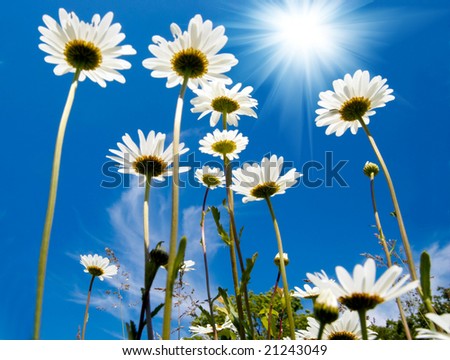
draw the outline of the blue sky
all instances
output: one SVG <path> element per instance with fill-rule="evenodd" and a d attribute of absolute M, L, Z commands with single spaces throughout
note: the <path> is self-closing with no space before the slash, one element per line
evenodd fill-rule
<path fill-rule="evenodd" d="M 258 119 L 242 118 L 238 128 L 250 141 L 241 161 L 258 161 L 269 152 L 281 155 L 300 171 L 310 161 L 325 162 L 326 152 L 332 152 L 333 162 L 348 161 L 339 173 L 349 186 L 343 187 L 336 183 L 309 188 L 302 184 L 273 199 L 285 246 L 291 260 L 287 270 L 290 287 L 303 285 L 306 273 L 323 270 L 333 276 L 336 264 L 350 268 L 364 261 L 362 253 L 382 254 L 374 234 L 368 179 L 361 173 L 364 162 L 376 159 L 362 130 L 355 137 L 348 132 L 340 138 L 325 135 L 325 129 L 314 126 L 319 91 L 330 89 L 332 81 L 361 68 L 386 78 L 396 98 L 372 118 L 370 128 L 391 170 L 415 258 L 425 249 L 432 253 L 434 285 L 449 286 L 448 260 L 450 256 L 450 125 L 450 4 L 445 0 L 420 0 L 330 1 L 327 22 L 335 25 L 333 39 L 318 51 L 320 57 L 303 58 L 269 31 L 277 16 L 268 19 L 263 14 L 277 6 L 282 9 L 304 1 L 149 1 L 68 1 L 17 1 L 4 4 L 0 17 L 2 44 L 0 51 L 0 115 L 4 147 L 10 166 L 1 178 L 0 222 L 3 251 L 2 294 L 0 301 L 0 339 L 29 339 L 32 333 L 38 256 L 46 207 L 53 150 L 58 124 L 72 76 L 55 76 L 38 48 L 42 15 L 47 14 L 56 18 L 60 7 L 73 11 L 84 21 L 112 10 L 127 37 L 123 43 L 133 45 L 138 55 L 125 57 L 133 66 L 123 73 L 127 84 L 111 83 L 104 89 L 87 80 L 79 85 L 65 138 L 58 195 L 48 262 L 42 328 L 42 339 L 74 339 L 83 319 L 85 298 L 89 280 L 79 263 L 79 254 L 97 253 L 105 256 L 105 246 L 113 249 L 127 273 L 130 288 L 121 307 L 114 296 L 105 296 L 104 292 L 117 287 L 124 278 L 95 283 L 87 339 L 114 339 L 123 337 L 121 321 L 137 320 L 138 294 L 142 276 L 142 190 L 131 180 L 114 188 L 100 186 L 106 178 L 102 171 L 108 153 L 126 132 L 137 139 L 137 129 L 161 131 L 171 136 L 174 110 L 178 89 L 165 89 L 165 80 L 152 78 L 141 64 L 150 54 L 147 49 L 153 35 L 170 38 L 169 25 L 175 21 L 183 30 L 195 13 L 225 27 L 229 41 L 222 52 L 233 53 L 240 62 L 227 74 L 236 82 L 254 86 L 253 97 L 258 100 Z M 268 291 L 275 281 L 276 269 L 271 263 L 277 249 L 269 212 L 263 202 L 243 204 L 236 195 L 237 225 L 245 227 L 242 243 L 244 257 L 259 253 L 250 288 L 256 292 Z M 195 260 L 197 270 L 187 274 L 186 279 L 199 299 L 205 296 L 199 240 L 200 208 L 205 189 L 188 187 L 181 191 L 180 233 L 187 235 L 189 241 L 187 258 Z M 151 197 L 151 242 L 168 241 L 170 220 L 170 187 L 152 189 Z M 213 285 L 232 289 L 227 250 L 221 243 L 209 218 L 207 228 Z M 210 129 L 208 121 L 190 113 L 192 93 L 188 92 L 183 116 L 182 139 L 201 163 L 211 159 L 198 151 L 198 142 Z M 396 220 L 388 215 L 393 209 L 384 179 L 380 175 L 376 182 L 379 208 L 387 238 L 400 240 Z M 225 191 L 215 190 L 209 197 L 210 205 L 220 206 Z M 325 180 L 324 170 L 310 173 L 313 179 Z M 165 279 L 161 276 L 156 283 L 163 286 Z M 155 305 L 163 297 L 154 296 Z"/>

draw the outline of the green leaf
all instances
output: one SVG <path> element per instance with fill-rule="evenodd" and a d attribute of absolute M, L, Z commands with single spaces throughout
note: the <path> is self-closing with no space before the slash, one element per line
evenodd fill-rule
<path fill-rule="evenodd" d="M 126 323 L 126 328 L 128 335 L 128 339 L 131 340 L 136 340 L 137 338 L 137 331 L 135 323 L 131 320 L 130 319 L 130 323 Z"/>
<path fill-rule="evenodd" d="M 151 318 L 155 317 L 158 313 L 163 307 L 166 304 L 162 303 L 160 304 L 154 309 L 153 310 L 150 315 Z"/>
<path fill-rule="evenodd" d="M 421 253 L 420 266 L 420 281 L 424 299 L 429 299 L 430 301 L 432 297 L 431 288 L 430 272 L 431 268 L 431 260 L 429 254 L 425 251 Z"/>
<path fill-rule="evenodd" d="M 244 292 L 244 289 L 246 285 L 250 282 L 251 275 L 251 271 L 252 271 L 259 253 L 255 253 L 250 260 L 248 257 L 246 260 L 246 266 L 241 276 L 241 283 L 240 287 L 242 292 Z"/>
<path fill-rule="evenodd" d="M 397 218 L 397 215 L 395 211 L 392 211 L 390 214 L 391 216 Z"/>
<path fill-rule="evenodd" d="M 225 230 L 220 222 L 220 213 L 217 207 L 212 206 L 211 209 L 212 214 L 216 225 L 217 231 L 222 240 L 229 246 L 231 245 L 231 241 L 229 236 L 227 232 Z"/>

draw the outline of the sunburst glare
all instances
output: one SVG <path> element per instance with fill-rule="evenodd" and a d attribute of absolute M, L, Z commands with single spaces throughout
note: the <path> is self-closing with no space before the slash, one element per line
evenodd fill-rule
<path fill-rule="evenodd" d="M 270 95 L 265 105 L 276 100 L 276 103 L 285 102 L 282 107 L 296 113 L 296 121 L 303 111 L 311 112 L 317 100 L 318 91 L 326 84 L 326 80 L 331 76 L 360 67 L 365 58 L 369 58 L 383 28 L 382 23 L 381 11 L 367 11 L 364 7 L 372 1 L 364 0 L 283 0 L 279 1 L 265 0 L 251 3 L 249 9 L 239 11 L 246 18 L 233 26 L 243 31 L 245 35 L 238 37 L 241 45 L 249 48 L 244 54 L 258 60 L 250 62 L 252 83 L 257 86 L 270 86 Z M 283 118 L 293 118 L 290 113 Z"/>

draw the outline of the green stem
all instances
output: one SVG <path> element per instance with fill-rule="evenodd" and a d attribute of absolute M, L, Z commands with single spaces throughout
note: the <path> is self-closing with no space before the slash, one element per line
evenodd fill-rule
<path fill-rule="evenodd" d="M 276 292 L 278 288 L 278 284 L 280 279 L 281 274 L 279 270 L 278 271 L 278 272 L 271 299 L 269 306 L 268 317 L 268 325 L 267 336 L 267 340 L 270 340 L 271 338 L 271 327 L 272 313 L 274 300 Z"/>
<path fill-rule="evenodd" d="M 149 276 L 149 267 L 150 257 L 149 252 L 150 247 L 149 224 L 149 199 L 152 176 L 148 175 L 145 179 L 145 189 L 143 211 L 143 219 L 144 241 L 144 292 L 148 296 L 143 296 L 146 318 L 147 334 L 148 340 L 153 340 L 153 330 L 151 314 L 150 293 L 149 282 L 148 284 Z"/>
<path fill-rule="evenodd" d="M 226 181 L 226 188 L 231 231 L 230 234 L 230 240 L 234 243 L 234 247 L 236 251 L 238 256 L 239 264 L 242 274 L 245 269 L 243 258 L 240 246 L 240 240 L 237 232 L 237 228 L 235 220 L 234 209 L 234 202 L 233 191 L 231 190 L 232 178 L 232 169 L 227 158 L 224 156 L 224 165 Z M 254 330 L 249 298 L 247 284 L 243 282 L 243 289 L 245 305 L 249 324 L 250 334 L 250 338 L 254 340 Z M 223 129 L 227 131 L 227 112 L 222 112 Z"/>
<path fill-rule="evenodd" d="M 392 199 L 397 220 L 402 240 L 403 245 L 407 259 L 410 274 L 412 280 L 418 280 L 417 276 L 414 262 L 411 249 L 404 224 L 402 216 L 397 198 L 392 179 L 386 164 L 376 144 L 376 143 L 367 126 L 364 122 L 362 118 L 359 118 L 359 121 L 363 128 L 374 151 L 382 168 L 389 188 L 390 194 Z M 419 292 L 421 296 L 422 292 L 420 288 L 418 287 Z"/>
<path fill-rule="evenodd" d="M 376 224 L 378 232 L 378 237 L 385 253 L 387 264 L 390 268 L 392 265 L 391 255 L 386 241 L 382 227 L 381 222 L 377 208 L 375 193 L 374 182 L 374 173 L 370 173 L 370 184 L 372 204 Z M 412 338 L 406 316 L 403 307 L 399 298 L 396 298 L 397 307 L 398 307 L 401 318 L 402 324 L 404 328 L 406 337 L 408 340 L 412 340 Z"/>
<path fill-rule="evenodd" d="M 82 331 L 81 340 L 85 340 L 85 335 L 88 318 L 88 313 L 89 309 L 90 299 L 92 289 L 94 280 L 95 280 L 95 276 L 93 275 L 91 279 L 87 296 L 86 306 L 85 311 L 83 325 Z"/>
<path fill-rule="evenodd" d="M 78 84 L 78 80 L 81 70 L 77 70 L 74 75 L 63 112 L 60 121 L 54 152 L 49 195 L 44 227 L 41 243 L 37 277 L 37 289 L 33 336 L 35 340 L 40 339 L 40 332 L 44 291 L 45 278 L 50 238 L 55 208 L 62 151 L 65 131 L 69 117 Z"/>
<path fill-rule="evenodd" d="M 324 330 L 326 323 L 321 321 L 320 323 L 318 335 L 318 340 L 322 340 L 322 338 Z"/>
<path fill-rule="evenodd" d="M 295 340 L 295 325 L 292 310 L 290 297 L 290 293 L 288 285 L 286 271 L 285 267 L 284 254 L 281 236 L 279 228 L 272 204 L 269 196 L 267 196 L 266 199 L 273 222 L 274 227 L 276 235 L 278 248 L 280 259 L 280 264 L 279 268 L 282 276 L 284 293 L 286 307 L 290 329 L 290 336 L 292 340 Z"/>
<path fill-rule="evenodd" d="M 364 309 L 360 309 L 362 310 L 358 310 L 358 313 L 360 321 L 361 328 L 362 340 L 368 340 L 367 322 L 366 319 L 366 310 Z"/>
<path fill-rule="evenodd" d="M 208 193 L 210 188 L 208 186 L 205 192 L 202 208 L 201 227 L 201 241 L 203 253 L 205 272 L 205 277 L 208 302 L 213 330 L 213 334 L 214 340 L 218 340 L 218 336 L 217 331 L 214 314 L 213 303 L 210 290 L 210 286 L 208 265 L 206 247 L 205 224 L 206 208 L 206 204 Z"/>
<path fill-rule="evenodd" d="M 173 288 L 175 280 L 173 277 L 174 268 L 177 249 L 178 225 L 179 211 L 179 149 L 181 125 L 184 97 L 189 79 L 189 75 L 185 75 L 178 98 L 175 112 L 173 136 L 173 165 L 172 188 L 172 206 L 171 229 L 169 248 L 169 256 L 167 274 L 168 274 L 166 284 L 165 301 L 163 321 L 162 338 L 165 340 L 169 340 L 171 331 L 171 321 L 173 294 Z"/>

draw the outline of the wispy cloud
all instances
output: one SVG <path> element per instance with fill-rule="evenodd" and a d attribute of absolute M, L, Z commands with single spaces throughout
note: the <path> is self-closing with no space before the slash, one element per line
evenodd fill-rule
<path fill-rule="evenodd" d="M 143 188 L 138 186 L 137 179 L 133 178 L 129 189 L 125 190 L 119 199 L 109 207 L 108 212 L 113 232 L 109 245 L 119 260 L 121 265 L 120 272 L 125 276 L 117 276 L 106 281 L 112 289 L 120 289 L 123 282 L 129 285 L 129 290 L 120 292 L 124 299 L 120 303 L 117 297 L 107 295 L 103 292 L 98 291 L 92 297 L 92 306 L 100 308 L 125 321 L 133 320 L 138 321 L 140 306 L 140 290 L 142 286 L 144 270 L 142 208 L 143 210 Z M 182 210 L 180 218 L 180 236 L 185 235 L 189 241 L 185 257 L 196 262 L 196 271 L 186 273 L 184 279 L 187 283 L 189 291 L 195 289 L 193 296 L 198 300 L 202 301 L 206 299 L 205 282 L 202 251 L 200 241 L 200 232 L 201 206 L 191 206 Z M 150 235 L 151 247 L 155 246 L 158 242 L 163 241 L 163 246 L 168 243 L 170 232 L 170 218 L 171 214 L 170 199 L 158 192 L 158 188 L 151 192 L 150 209 Z M 205 225 L 205 231 L 207 235 L 208 260 L 213 260 L 217 251 L 222 245 L 222 241 L 218 238 L 212 216 L 208 216 Z M 74 289 L 71 297 L 74 302 L 85 303 L 86 296 L 85 289 Z M 153 288 L 165 288 L 165 270 L 161 270 L 153 284 Z M 152 302 L 154 306 L 164 301 L 164 293 L 160 291 L 152 291 Z M 214 283 L 214 275 L 210 279 Z M 213 288 L 217 287 L 212 283 Z M 182 312 L 186 309 L 182 308 Z"/>

